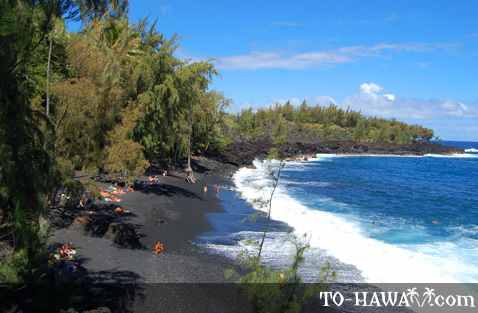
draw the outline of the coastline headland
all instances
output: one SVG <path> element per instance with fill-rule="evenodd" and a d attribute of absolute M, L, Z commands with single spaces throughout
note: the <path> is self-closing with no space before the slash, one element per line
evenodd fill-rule
<path fill-rule="evenodd" d="M 230 145 L 226 150 L 219 154 L 208 156 L 222 162 L 232 164 L 238 166 L 246 166 L 251 165 L 254 159 L 263 159 L 267 157 L 272 148 L 276 148 L 285 159 L 308 158 L 315 156 L 317 154 L 365 154 L 388 155 L 415 155 L 438 154 L 446 155 L 453 154 L 460 154 L 465 153 L 463 149 L 447 146 L 439 143 L 427 142 L 419 142 L 408 144 L 368 143 L 349 141 L 324 141 L 312 143 L 292 142 L 280 145 L 274 145 L 270 139 L 260 139 L 253 141 L 238 141 Z"/>

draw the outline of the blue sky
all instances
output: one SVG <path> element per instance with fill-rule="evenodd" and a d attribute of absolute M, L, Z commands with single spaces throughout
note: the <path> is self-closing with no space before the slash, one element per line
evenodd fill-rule
<path fill-rule="evenodd" d="M 179 56 L 195 60 L 213 58 L 222 75 L 213 82 L 213 87 L 234 101 L 231 110 L 236 111 L 249 106 L 258 107 L 289 99 L 298 102 L 305 98 L 312 103 L 326 104 L 332 102 L 344 107 L 348 106 L 368 114 L 390 117 L 431 127 L 442 139 L 469 140 L 478 141 L 478 20 L 476 16 L 478 1 L 412 1 L 347 1 L 329 0 L 271 1 L 147 0 L 130 2 L 130 18 L 134 21 L 145 16 L 158 20 L 158 29 L 169 36 L 177 33 L 180 37 Z"/>

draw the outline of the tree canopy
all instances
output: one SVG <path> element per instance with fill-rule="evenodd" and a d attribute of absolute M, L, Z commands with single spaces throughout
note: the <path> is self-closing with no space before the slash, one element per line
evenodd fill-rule
<path fill-rule="evenodd" d="M 411 125 L 392 119 L 388 119 L 366 116 L 359 112 L 346 109 L 342 109 L 335 105 L 324 106 L 310 105 L 305 101 L 297 107 L 288 102 L 284 104 L 276 104 L 270 107 L 258 109 L 255 113 L 252 109 L 246 109 L 233 116 L 232 133 L 234 137 L 246 140 L 252 140 L 263 137 L 271 138 L 275 143 L 298 142 L 341 141 L 350 141 L 376 143 L 407 144 L 422 141 L 430 141 L 433 137 L 433 131 L 418 125 Z"/>

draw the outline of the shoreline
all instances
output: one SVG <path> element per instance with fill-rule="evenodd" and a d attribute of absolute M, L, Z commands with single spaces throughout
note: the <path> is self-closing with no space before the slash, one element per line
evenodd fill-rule
<path fill-rule="evenodd" d="M 441 143 L 432 143 L 420 142 L 409 144 L 384 144 L 362 143 L 351 141 L 332 141 L 313 143 L 292 142 L 282 145 L 275 145 L 268 140 L 265 139 L 252 142 L 236 142 L 219 155 L 208 155 L 212 158 L 224 163 L 232 164 L 238 167 L 250 165 L 256 159 L 265 159 L 272 148 L 277 149 L 280 154 L 286 159 L 295 159 L 302 156 L 313 156 L 317 154 L 346 155 L 388 155 L 423 156 L 433 154 L 442 155 L 465 154 L 465 149 L 448 146 Z"/>
<path fill-rule="evenodd" d="M 328 263 L 332 266 L 332 270 L 338 275 L 333 282 L 345 284 L 362 284 L 367 283 L 362 271 L 352 262 L 347 262 L 330 253 L 327 248 L 320 244 L 316 245 L 312 244 L 306 253 L 305 262 L 302 267 L 301 274 L 306 276 L 302 279 L 308 283 L 316 283 L 320 280 L 319 269 Z M 295 217 L 301 216 L 312 210 L 301 204 L 282 189 L 285 185 L 279 185 L 274 196 L 272 213 L 271 218 L 271 223 L 284 223 L 293 231 L 290 233 L 279 233 L 269 236 L 269 244 L 265 243 L 265 247 L 269 246 L 277 246 L 277 241 L 284 241 L 283 237 L 287 238 L 294 234 L 293 236 L 300 239 L 304 234 L 298 224 L 294 222 Z M 241 167 L 232 178 L 237 190 L 233 191 L 256 212 L 265 212 L 260 208 L 255 206 L 254 202 L 260 203 L 264 196 L 268 199 L 269 193 L 266 191 L 269 178 L 263 175 L 260 164 L 255 164 L 250 167 Z M 286 254 L 267 256 L 268 262 L 277 263 L 282 263 L 281 259 L 286 258 L 290 255 Z M 311 158 L 307 160 L 295 161 L 286 161 L 286 163 L 306 163 L 318 160 L 318 158 Z M 257 178 L 256 182 L 259 185 L 250 184 L 248 179 L 252 176 Z M 285 244 L 282 248 L 285 251 L 294 247 Z M 310 245 L 311 234 L 306 230 L 308 240 Z M 308 215 L 313 222 L 313 216 Z M 262 164 L 263 160 L 256 160 Z M 243 175 L 245 178 L 245 184 L 243 181 Z M 285 263 L 279 266 L 277 267 L 285 266 Z M 282 213 L 277 215 L 280 210 Z M 291 213 L 289 216 L 287 212 Z"/>
<path fill-rule="evenodd" d="M 236 267 L 237 263 L 233 259 L 210 252 L 207 248 L 201 247 L 194 243 L 200 236 L 213 229 L 207 217 L 211 213 L 225 213 L 225 208 L 221 205 L 221 200 L 215 193 L 213 186 L 217 185 L 236 186 L 232 176 L 243 168 L 250 168 L 254 164 L 238 166 L 202 157 L 194 158 L 193 167 L 199 179 L 197 184 L 187 184 L 182 177 L 174 176 L 160 177 L 160 187 L 149 190 L 138 191 L 125 195 L 121 205 L 132 212 L 133 216 L 126 218 L 127 222 L 138 226 L 143 248 L 134 250 L 116 247 L 108 239 L 89 236 L 73 225 L 67 228 L 56 230 L 51 242 L 71 242 L 81 250 L 90 261 L 85 265 L 89 269 L 96 271 L 106 271 L 115 267 L 125 268 L 134 272 L 147 282 L 175 282 L 179 281 L 190 282 L 221 282 L 225 281 L 223 271 L 213 271 L 208 273 L 216 273 L 210 276 L 196 275 L 154 275 L 150 265 L 143 267 L 141 271 L 134 271 L 139 266 L 133 265 L 132 258 L 124 257 L 130 252 L 147 259 L 154 264 L 159 264 L 163 261 L 156 261 L 150 257 L 162 260 L 167 258 L 169 263 L 174 262 L 174 258 L 169 256 L 188 257 L 191 265 L 196 258 L 203 259 L 205 263 L 220 261 L 222 268 Z M 384 155 L 353 154 L 316 154 L 315 156 L 309 155 L 304 159 L 300 157 L 286 160 L 287 162 L 304 161 L 312 161 L 322 157 L 421 157 L 416 155 L 409 156 L 388 154 Z M 158 239 L 165 245 L 166 251 L 160 256 L 152 255 L 151 248 Z M 113 260 L 107 261 L 99 261 L 92 257 L 96 254 L 101 255 L 100 251 L 110 253 Z M 203 187 L 206 183 L 209 187 L 208 192 L 204 194 Z M 250 202 L 244 199 L 253 210 L 258 211 Z M 82 245 L 96 247 L 83 249 Z M 238 190 L 231 191 L 240 195 Z"/>
<path fill-rule="evenodd" d="M 366 281 L 371 283 L 384 282 L 410 282 L 414 281 L 419 282 L 464 282 L 453 275 L 459 275 L 454 272 L 441 272 L 437 264 L 442 264 L 444 259 L 439 259 L 439 256 L 428 255 L 421 258 L 416 258 L 422 252 L 404 250 L 387 242 L 382 243 L 372 238 L 360 235 L 359 228 L 351 221 L 331 212 L 315 210 L 297 201 L 290 201 L 288 194 L 279 193 L 275 197 L 278 207 L 273 208 L 272 218 L 279 221 L 285 221 L 299 232 L 308 232 L 316 228 L 322 229 L 317 234 L 314 246 L 328 251 L 340 261 L 353 265 L 361 271 L 364 276 L 371 276 Z M 369 247 L 374 261 L 381 260 L 381 255 L 385 254 L 390 264 L 394 262 L 393 254 L 405 260 L 410 256 L 410 260 L 415 259 L 413 268 L 420 269 L 416 275 L 412 274 L 402 276 L 398 275 L 391 275 L 386 274 L 386 268 L 376 271 L 377 267 L 371 266 L 377 262 L 371 262 L 362 258 L 357 259 L 357 255 L 351 251 L 347 244 L 337 246 L 337 242 L 344 243 L 354 243 L 354 246 Z M 266 186 L 260 164 L 255 164 L 254 169 L 246 167 L 241 175 L 239 192 L 245 193 L 244 197 L 250 204 L 260 203 L 261 191 Z M 342 157 L 343 155 L 329 155 L 323 155 L 323 157 Z M 291 161 L 301 168 L 300 162 Z M 478 155 L 474 155 L 470 158 L 477 158 Z M 308 161 L 318 161 L 312 158 Z M 430 225 L 436 223 L 431 220 Z M 317 155 L 319 160 L 321 155 Z M 334 235 L 334 231 L 339 233 Z M 435 266 L 427 266 L 431 264 Z"/>

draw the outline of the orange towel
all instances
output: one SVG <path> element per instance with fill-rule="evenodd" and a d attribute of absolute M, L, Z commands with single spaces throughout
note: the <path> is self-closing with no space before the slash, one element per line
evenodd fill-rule
<path fill-rule="evenodd" d="M 163 252 L 165 251 L 165 247 L 164 244 L 163 244 L 159 241 L 157 241 L 153 247 L 153 252 L 158 255 Z"/>

